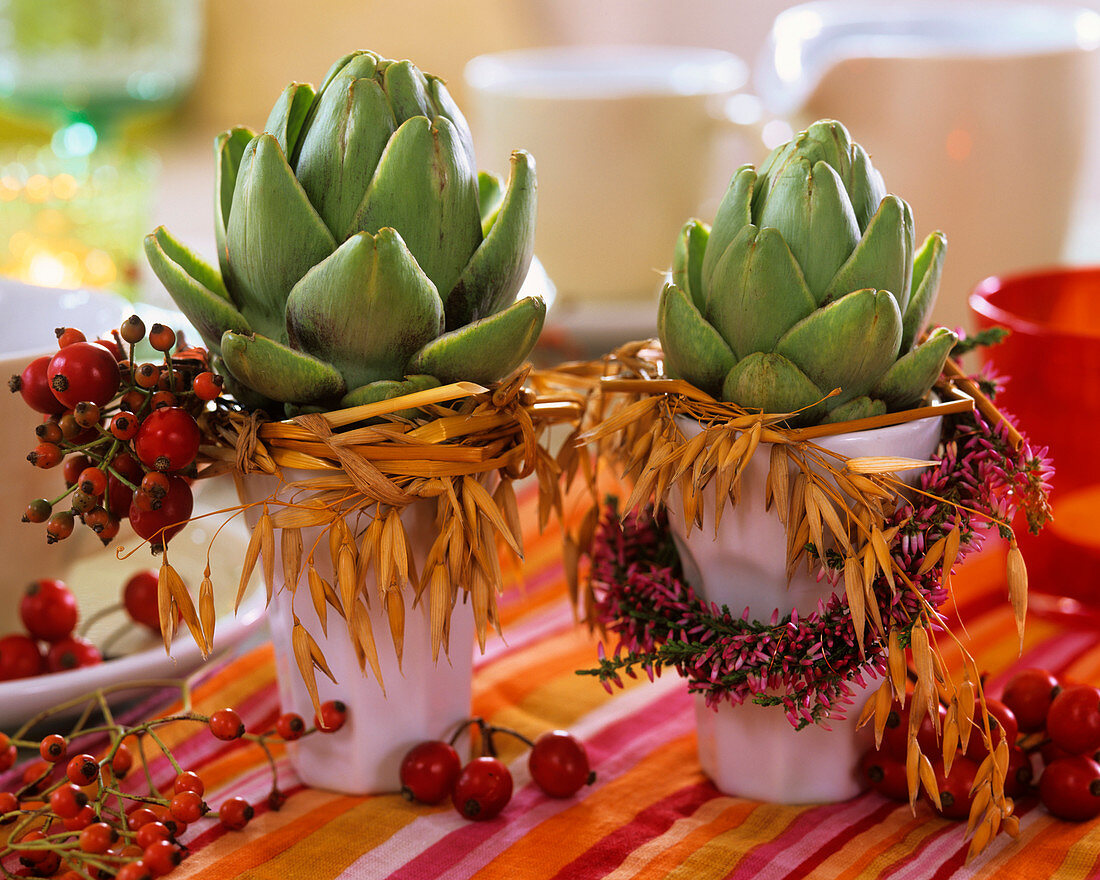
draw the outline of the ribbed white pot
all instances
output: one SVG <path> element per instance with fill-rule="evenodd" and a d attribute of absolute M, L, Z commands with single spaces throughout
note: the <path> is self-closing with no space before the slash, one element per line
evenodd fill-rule
<path fill-rule="evenodd" d="M 716 710 L 707 707 L 702 696 L 695 697 L 699 760 L 705 772 L 723 793 L 778 803 L 811 803 L 844 801 L 861 791 L 856 771 L 859 760 L 869 743 L 867 731 L 855 731 L 859 711 L 872 691 L 854 685 L 856 701 L 843 720 L 829 719 L 829 730 L 815 724 L 796 732 L 779 708 L 746 703 L 736 707 L 724 702 Z M 706 601 L 728 606 L 737 615 L 748 606 L 751 619 L 767 620 L 777 608 L 782 618 L 796 608 L 803 617 L 816 610 L 819 600 L 829 600 L 834 588 L 801 569 L 787 582 L 785 528 L 773 511 L 764 510 L 765 488 L 770 461 L 768 445 L 760 446 L 743 474 L 740 504 L 725 508 L 716 538 L 710 504 L 701 529 L 686 530 L 679 497 L 674 494 L 668 506 L 670 524 L 688 582 Z M 820 438 L 814 443 L 850 458 L 868 456 L 896 456 L 927 460 L 939 443 L 942 418 L 937 416 L 887 427 Z M 680 425 L 690 436 L 698 431 L 698 424 L 684 419 Z M 899 475 L 916 480 L 918 470 Z"/>
<path fill-rule="evenodd" d="M 312 735 L 289 745 L 290 758 L 300 779 L 309 786 L 355 795 L 399 791 L 399 765 L 404 754 L 417 742 L 441 737 L 470 716 L 474 621 L 468 607 L 458 604 L 451 617 L 448 655 L 441 648 L 437 664 L 432 661 L 428 602 L 414 606 L 407 593 L 402 661 L 400 667 L 391 641 L 388 618 L 380 601 L 372 601 L 370 615 L 385 687 L 385 694 L 368 667 L 365 674 L 360 668 L 344 621 L 330 606 L 327 617 L 328 633 L 325 637 L 310 596 L 304 570 L 295 595 L 283 585 L 281 557 L 275 564 L 276 586 L 268 611 L 282 711 L 292 711 L 312 720 L 314 708 L 299 672 L 290 640 L 294 614 L 317 641 L 335 677 L 335 684 L 318 671 L 317 678 L 320 700 L 342 700 L 348 707 L 348 722 L 336 733 Z M 401 518 L 420 571 L 435 535 L 434 522 L 435 504 L 420 500 L 407 507 Z M 273 477 L 247 476 L 246 502 L 268 499 L 279 485 Z M 314 559 L 318 573 L 333 586 L 337 580 L 328 560 L 327 535 L 321 538 Z M 321 534 L 320 528 L 303 528 L 302 537 L 307 553 Z M 252 527 L 261 513 L 258 507 L 246 512 Z M 287 480 L 303 479 L 307 474 L 284 470 Z M 373 567 L 367 572 L 367 586 L 374 587 Z"/>

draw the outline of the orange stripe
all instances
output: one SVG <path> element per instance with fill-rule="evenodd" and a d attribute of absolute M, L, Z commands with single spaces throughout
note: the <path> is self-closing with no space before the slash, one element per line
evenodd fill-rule
<path fill-rule="evenodd" d="M 637 814 L 680 789 L 701 782 L 700 772 L 685 772 L 688 768 L 696 767 L 694 734 L 672 740 L 647 756 L 632 769 L 564 810 L 540 823 L 472 876 L 486 880 L 530 876 L 530 865 L 537 865 L 540 876 L 553 876 L 607 836 L 632 821 Z"/>
<path fill-rule="evenodd" d="M 844 855 L 848 867 L 836 875 L 835 880 L 872 880 L 891 867 L 910 858 L 917 847 L 930 835 L 943 828 L 944 822 L 931 819 L 928 813 L 920 811 L 915 818 L 907 807 L 899 807 L 890 814 L 885 821 L 849 842 L 836 856 Z"/>
<path fill-rule="evenodd" d="M 238 876 L 267 862 L 279 853 L 297 844 L 301 838 L 323 827 L 361 802 L 358 798 L 343 797 L 320 791 L 306 790 L 292 797 L 281 811 L 266 813 L 252 821 L 244 831 L 226 834 L 186 860 L 177 871 L 180 878 L 205 876 L 215 880 Z"/>
<path fill-rule="evenodd" d="M 688 833 L 682 840 L 662 852 L 634 876 L 634 880 L 657 880 L 674 875 L 699 852 L 712 843 L 714 839 L 741 826 L 758 805 L 754 802 L 730 798 L 720 798 L 729 801 L 729 805 L 716 817 Z M 721 860 L 723 876 L 733 867 L 731 863 Z M 690 876 L 700 876 L 696 872 Z"/>

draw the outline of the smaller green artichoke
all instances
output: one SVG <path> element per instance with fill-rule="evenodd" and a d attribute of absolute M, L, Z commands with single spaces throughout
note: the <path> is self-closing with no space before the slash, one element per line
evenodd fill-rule
<path fill-rule="evenodd" d="M 145 238 L 145 250 L 152 268 L 211 351 L 231 390 L 245 405 L 322 408 L 355 406 L 454 381 L 492 382 L 504 377 L 524 361 L 540 333 L 547 307 L 539 297 L 516 298 L 532 258 L 536 204 L 535 162 L 522 150 L 512 154 L 509 185 L 477 169 L 468 125 L 441 81 L 405 61 L 392 61 L 368 52 L 355 52 L 336 62 L 318 91 L 308 84 L 290 84 L 275 105 L 261 134 L 237 127 L 217 137 L 216 238 L 220 270 L 210 266 L 161 228 Z"/>
<path fill-rule="evenodd" d="M 916 251 L 910 205 L 886 191 L 880 174 L 838 121 L 819 121 L 772 153 L 758 174 L 751 165 L 737 170 L 711 227 L 695 219 L 684 225 L 675 250 L 671 281 L 663 290 L 658 311 L 658 329 L 669 372 L 726 401 L 770 413 L 800 412 L 793 424 L 845 421 L 913 407 L 928 394 L 958 337 L 939 327 L 921 341 L 939 284 L 946 247 L 944 234 L 934 231 Z"/>

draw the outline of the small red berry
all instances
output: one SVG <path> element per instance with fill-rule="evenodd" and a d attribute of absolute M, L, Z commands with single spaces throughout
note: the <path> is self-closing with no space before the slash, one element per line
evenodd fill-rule
<path fill-rule="evenodd" d="M 0 816 L 5 816 L 9 814 L 14 813 L 19 809 L 19 802 L 18 798 L 13 792 L 7 791 L 0 791 Z M 5 821 L 12 821 L 10 819 Z"/>
<path fill-rule="evenodd" d="M 76 328 L 66 327 L 60 327 L 55 329 L 55 334 L 57 338 L 59 348 L 63 348 L 78 342 L 86 342 L 86 336 L 83 332 Z"/>
<path fill-rule="evenodd" d="M 56 642 L 69 636 L 75 627 L 78 619 L 78 609 L 75 596 L 65 583 L 56 579 L 40 579 L 30 584 L 25 591 L 19 605 L 20 617 L 29 634 L 38 639 L 51 642 Z"/>
<path fill-rule="evenodd" d="M 163 406 L 149 414 L 143 421 L 134 439 L 134 447 L 139 460 L 148 467 L 165 472 L 179 471 L 194 460 L 201 442 L 201 432 L 194 418 L 184 410 L 175 406 Z"/>
<path fill-rule="evenodd" d="M 169 806 L 172 815 L 177 821 L 191 824 L 203 816 L 208 810 L 200 794 L 190 790 L 184 790 L 174 795 L 171 800 Z"/>
<path fill-rule="evenodd" d="M 462 769 L 461 761 L 455 749 L 448 743 L 441 741 L 427 741 L 414 746 L 404 757 L 400 766 L 399 776 L 402 786 L 402 794 L 406 799 L 428 804 L 438 804 L 452 793 L 455 783 Z"/>
<path fill-rule="evenodd" d="M 55 397 L 50 386 L 47 371 L 51 356 L 45 355 L 31 361 L 23 370 L 21 374 L 13 375 L 9 381 L 9 387 L 13 393 L 18 391 L 27 405 L 35 411 L 49 415 L 60 415 L 65 409 L 65 405 Z"/>
<path fill-rule="evenodd" d="M 74 785 L 83 786 L 88 785 L 95 781 L 99 774 L 99 764 L 93 756 L 88 754 L 80 754 L 70 759 L 66 767 L 66 776 Z"/>
<path fill-rule="evenodd" d="M 58 763 L 66 758 L 68 743 L 64 736 L 57 734 L 49 734 L 41 740 L 39 747 L 39 751 L 43 760 L 52 763 Z"/>
<path fill-rule="evenodd" d="M 36 793 L 40 791 L 51 775 L 52 763 L 36 758 L 24 767 L 21 778 L 24 787 L 28 793 Z"/>
<path fill-rule="evenodd" d="M 216 399 L 220 394 L 222 390 L 224 382 L 223 376 L 207 371 L 197 374 L 193 382 L 193 390 L 195 394 L 200 400 L 209 401 Z"/>
<path fill-rule="evenodd" d="M 279 717 L 276 723 L 276 731 L 279 736 L 286 741 L 294 741 L 300 738 L 304 734 L 306 727 L 304 720 L 301 716 L 295 713 L 285 713 Z"/>
<path fill-rule="evenodd" d="M 315 717 L 315 725 L 320 732 L 333 733 L 342 728 L 346 721 L 348 712 L 346 704 L 339 700 L 330 700 L 322 704 L 320 714 Z"/>
<path fill-rule="evenodd" d="M 95 854 L 105 853 L 118 839 L 118 832 L 110 825 L 105 822 L 96 822 L 86 827 L 80 832 L 79 841 L 80 848 L 85 852 Z"/>
<path fill-rule="evenodd" d="M 45 661 L 35 640 L 23 634 L 12 634 L 0 638 L 0 681 L 5 681 L 30 677 L 38 675 L 45 671 Z"/>
<path fill-rule="evenodd" d="M 138 828 L 135 837 L 136 844 L 143 849 L 160 840 L 172 840 L 172 834 L 169 828 L 164 824 L 158 821 L 153 821 L 145 824 Z"/>
<path fill-rule="evenodd" d="M 205 790 L 205 785 L 201 777 L 196 773 L 192 771 L 184 771 L 176 777 L 173 785 L 173 789 L 176 794 L 187 791 L 195 793 L 200 796 L 204 794 Z"/>
<path fill-rule="evenodd" d="M 153 843 L 144 849 L 141 860 L 154 877 L 166 875 L 179 865 L 182 858 L 182 853 L 179 847 L 165 839 Z"/>
<path fill-rule="evenodd" d="M 245 732 L 245 725 L 236 711 L 231 708 L 225 708 L 216 711 L 210 716 L 209 725 L 212 734 L 218 739 L 227 741 L 240 738 Z"/>
<path fill-rule="evenodd" d="M 152 570 L 145 570 L 135 574 L 128 579 L 123 590 L 123 602 L 126 610 L 131 619 L 159 635 L 161 631 L 158 604 L 158 588 L 159 578 L 157 572 Z"/>
<path fill-rule="evenodd" d="M 1065 687 L 1052 701 L 1046 720 L 1047 733 L 1054 743 L 1072 754 L 1085 754 L 1095 752 L 1100 746 L 1100 689 L 1086 684 L 1073 684 Z"/>
<path fill-rule="evenodd" d="M 125 320 L 120 328 L 120 335 L 124 341 L 132 345 L 141 341 L 145 336 L 146 330 L 144 322 L 138 315 L 134 314 Z"/>
<path fill-rule="evenodd" d="M 148 807 L 139 807 L 128 814 L 127 820 L 130 828 L 136 830 L 147 824 L 160 821 L 157 814 Z"/>
<path fill-rule="evenodd" d="M 454 787 L 452 798 L 455 808 L 463 817 L 477 821 L 483 821 L 497 816 L 510 799 L 513 788 L 512 777 L 506 766 L 496 758 L 480 757 L 468 763 L 461 771 Z"/>
<path fill-rule="evenodd" d="M 100 406 L 107 404 L 118 392 L 121 377 L 118 364 L 113 355 L 101 346 L 85 342 L 76 342 L 59 350 L 51 359 L 47 368 L 47 374 L 54 396 L 69 409 L 84 401 L 90 401 Z"/>
<path fill-rule="evenodd" d="M 60 787 L 51 792 L 49 798 L 50 807 L 56 815 L 64 819 L 71 819 L 76 817 L 87 804 L 88 798 L 81 789 L 71 784 Z"/>
<path fill-rule="evenodd" d="M 553 730 L 539 736 L 529 754 L 528 765 L 533 781 L 548 795 L 559 798 L 571 797 L 585 785 L 594 782 L 595 776 L 590 767 L 587 753 L 583 745 L 565 730 Z"/>
<path fill-rule="evenodd" d="M 1044 806 L 1055 816 L 1072 821 L 1085 821 L 1100 815 L 1100 764 L 1085 755 L 1072 755 L 1054 761 L 1045 767 L 1039 783 L 1040 798 Z"/>
<path fill-rule="evenodd" d="M 155 350 L 163 352 L 168 352 L 176 342 L 176 334 L 171 328 L 159 323 L 154 323 L 149 330 L 148 339 L 149 343 Z"/>
<path fill-rule="evenodd" d="M 231 797 L 224 802 L 219 809 L 219 818 L 223 826 L 230 830 L 241 830 L 250 822 L 254 815 L 254 808 L 244 799 L 240 797 Z"/>
<path fill-rule="evenodd" d="M 126 743 L 120 743 L 111 762 L 111 768 L 116 777 L 120 779 L 125 777 L 133 765 L 133 755 Z"/>
<path fill-rule="evenodd" d="M 145 864 L 143 860 L 139 860 L 127 863 L 120 868 L 115 876 L 115 880 L 152 880 L 154 875 L 151 871 Z"/>
<path fill-rule="evenodd" d="M 86 804 L 74 817 L 63 819 L 63 823 L 66 829 L 74 832 L 79 831 L 96 821 L 96 814 L 91 804 Z"/>
<path fill-rule="evenodd" d="M 102 656 L 99 650 L 88 640 L 78 636 L 73 636 L 61 640 L 51 646 L 47 656 L 47 665 L 50 672 L 62 672 L 93 665 L 102 662 Z"/>

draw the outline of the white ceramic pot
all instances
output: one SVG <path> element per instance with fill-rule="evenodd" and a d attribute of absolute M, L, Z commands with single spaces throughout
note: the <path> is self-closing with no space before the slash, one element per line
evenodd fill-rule
<path fill-rule="evenodd" d="M 419 741 L 441 738 L 470 715 L 474 623 L 468 605 L 458 604 L 451 617 L 448 655 L 441 649 L 437 664 L 432 661 L 428 602 L 412 607 L 411 595 L 407 597 L 402 661 L 400 667 L 391 641 L 388 617 L 375 595 L 370 614 L 385 688 L 385 694 L 368 667 L 364 675 L 342 618 L 330 608 L 328 614 L 328 636 L 324 635 L 312 603 L 304 572 L 295 595 L 281 583 L 282 559 L 276 559 L 276 589 L 268 610 L 282 711 L 293 711 L 310 720 L 315 710 L 300 675 L 290 641 L 294 613 L 318 643 L 336 679 L 336 685 L 318 671 L 317 682 L 321 701 L 339 699 L 349 707 L 347 724 L 337 733 L 313 735 L 289 746 L 291 760 L 301 780 L 309 786 L 361 796 L 399 790 L 399 765 L 404 754 Z M 434 502 L 420 500 L 407 508 L 401 517 L 419 570 L 434 539 Z M 268 499 L 278 484 L 273 477 L 249 476 L 246 501 Z M 337 581 L 328 559 L 327 536 L 323 537 L 314 558 L 318 573 L 332 585 Z M 302 529 L 303 545 L 308 550 L 319 537 L 320 528 Z M 248 511 L 250 526 L 259 518 L 258 508 Z M 305 477 L 305 473 L 284 472 L 288 480 Z M 367 585 L 374 587 L 373 569 L 367 572 Z"/>
<path fill-rule="evenodd" d="M 855 705 L 848 707 L 846 720 L 829 719 L 830 731 L 817 725 L 795 732 L 780 709 L 747 703 L 737 707 L 723 702 L 716 711 L 705 706 L 702 696 L 695 698 L 699 757 L 704 771 L 724 793 L 780 803 L 836 802 L 858 794 L 857 764 L 868 743 L 866 731 L 855 731 L 856 718 L 871 690 L 856 687 Z M 761 445 L 743 474 L 740 504 L 724 511 L 716 539 L 710 506 L 702 528 L 686 532 L 678 495 L 670 499 L 669 520 L 687 581 L 706 601 L 728 606 L 736 615 L 748 606 L 751 618 L 767 620 L 777 608 L 782 618 L 798 607 L 801 617 L 815 611 L 819 600 L 828 600 L 834 588 L 800 568 L 787 585 L 785 528 L 773 511 L 764 510 L 765 488 L 770 461 L 768 445 Z M 942 417 L 933 417 L 888 427 L 821 438 L 814 443 L 850 458 L 887 455 L 927 460 L 934 452 L 939 441 Z M 681 427 L 690 435 L 699 430 L 694 422 L 682 422 Z M 899 475 L 916 480 L 918 470 Z"/>

